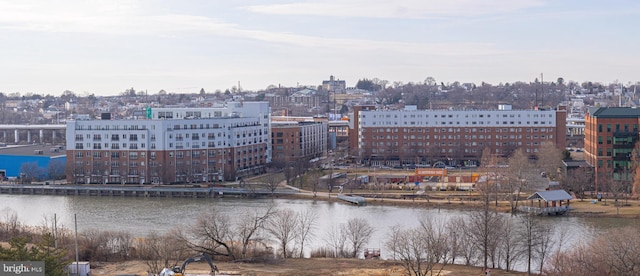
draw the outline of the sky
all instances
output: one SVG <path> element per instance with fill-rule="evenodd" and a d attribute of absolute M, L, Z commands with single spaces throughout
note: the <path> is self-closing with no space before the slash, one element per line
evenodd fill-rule
<path fill-rule="evenodd" d="M 117 95 L 130 88 L 154 94 L 161 90 L 173 93 L 196 93 L 203 87 L 207 93 L 239 86 L 244 90 L 260 90 L 272 85 L 294 87 L 300 85 L 319 85 L 331 75 L 353 87 L 359 79 L 372 78 L 394 82 L 422 82 L 429 76 L 439 82 L 499 83 L 534 80 L 543 74 L 545 81 L 555 81 L 560 77 L 567 81 L 619 82 L 624 83 L 639 81 L 640 1 L 630 0 L 593 1 L 589 0 L 256 0 L 20 0 L 8 1 L 0 0 L 0 92 L 61 95 L 67 89 L 79 95 Z"/>

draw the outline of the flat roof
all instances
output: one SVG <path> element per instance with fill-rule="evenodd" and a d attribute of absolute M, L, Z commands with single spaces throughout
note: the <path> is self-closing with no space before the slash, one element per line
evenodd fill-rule
<path fill-rule="evenodd" d="M 23 156 L 46 156 L 51 157 L 62 156 L 66 156 L 66 150 L 64 146 L 50 145 L 44 145 L 39 144 L 35 145 L 8 145 L 5 147 L 0 147 L 0 155 Z M 42 154 L 36 154 L 37 150 L 42 150 Z M 53 150 L 57 148 L 57 151 Z"/>
<path fill-rule="evenodd" d="M 563 164 L 564 163 L 566 167 L 593 167 L 585 160 L 563 160 Z"/>

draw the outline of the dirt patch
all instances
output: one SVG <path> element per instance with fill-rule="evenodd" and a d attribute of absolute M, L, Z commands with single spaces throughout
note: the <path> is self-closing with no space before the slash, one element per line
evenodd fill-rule
<path fill-rule="evenodd" d="M 219 275 L 326 275 L 385 276 L 406 275 L 405 271 L 400 262 L 385 260 L 343 259 L 289 259 L 282 261 L 276 261 L 272 263 L 244 263 L 220 262 L 216 263 L 220 271 Z M 131 261 L 119 263 L 104 263 L 92 264 L 91 275 L 132 275 L 147 276 L 147 267 L 142 261 Z M 484 275 L 482 268 L 456 265 L 446 265 L 443 269 L 441 275 Z M 207 264 L 199 263 L 191 263 L 186 270 L 187 274 L 205 275 L 208 270 Z M 492 268 L 491 275 L 525 275 L 525 273 L 517 272 L 508 272 Z"/>

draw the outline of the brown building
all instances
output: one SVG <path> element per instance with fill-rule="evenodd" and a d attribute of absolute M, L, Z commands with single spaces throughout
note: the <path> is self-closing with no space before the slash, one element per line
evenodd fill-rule
<path fill-rule="evenodd" d="M 320 157 L 326 152 L 327 148 L 328 126 L 326 120 L 319 120 L 299 121 L 294 121 L 297 117 L 292 119 L 292 121 L 282 121 L 283 117 L 279 117 L 277 121 L 273 121 L 271 130 L 272 140 L 272 159 L 275 161 L 294 162 L 298 162 L 315 158 Z"/>
<path fill-rule="evenodd" d="M 408 106 L 401 110 L 375 110 L 370 106 L 354 106 L 353 123 L 349 131 L 351 151 L 366 165 L 398 166 L 411 164 L 420 165 L 431 165 L 440 160 L 450 166 L 463 165 L 476 165 L 485 148 L 489 148 L 492 154 L 508 157 L 516 148 L 520 148 L 534 159 L 540 146 L 545 143 L 551 143 L 563 148 L 566 142 L 566 110 L 562 107 L 557 109 L 514 110 L 508 105 L 502 105 L 496 110 L 419 110 L 414 106 Z"/>
<path fill-rule="evenodd" d="M 595 107 L 589 109 L 585 119 L 584 158 L 590 165 L 594 167 L 596 186 L 596 191 L 605 191 L 610 188 L 606 186 L 608 178 L 614 181 L 632 181 L 629 170 L 631 163 L 631 154 L 638 139 L 640 119 L 640 109 L 623 107 Z"/>

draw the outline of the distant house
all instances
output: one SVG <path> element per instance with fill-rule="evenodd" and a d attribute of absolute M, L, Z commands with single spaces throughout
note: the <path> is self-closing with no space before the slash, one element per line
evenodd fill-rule
<path fill-rule="evenodd" d="M 533 194 L 527 198 L 529 205 L 524 205 L 519 207 L 520 211 L 528 213 L 532 213 L 540 215 L 558 215 L 563 214 L 570 210 L 570 200 L 574 198 L 568 193 L 564 190 L 551 190 L 547 191 L 540 191 Z"/>

